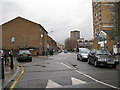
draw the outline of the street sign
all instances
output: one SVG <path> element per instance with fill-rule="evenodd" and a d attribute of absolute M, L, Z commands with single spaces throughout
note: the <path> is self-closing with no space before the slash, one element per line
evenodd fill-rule
<path fill-rule="evenodd" d="M 97 37 L 97 39 L 100 40 L 102 39 L 102 36 L 101 38 L 98 34 Z"/>
<path fill-rule="evenodd" d="M 47 45 L 47 49 L 50 49 L 50 47 L 48 43 Z"/>

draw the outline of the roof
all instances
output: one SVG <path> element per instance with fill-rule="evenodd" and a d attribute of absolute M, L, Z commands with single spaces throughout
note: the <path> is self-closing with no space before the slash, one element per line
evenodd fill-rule
<path fill-rule="evenodd" d="M 19 19 L 19 18 L 27 21 L 38 25 L 43 28 L 46 33 L 48 33 L 44 28 L 44 27 L 37 23 L 32 21 L 19 16 L 15 18 L 7 22 L 6 22 L 3 24 L 1 25 L 4 25 L 8 23 L 13 21 L 14 20 Z"/>

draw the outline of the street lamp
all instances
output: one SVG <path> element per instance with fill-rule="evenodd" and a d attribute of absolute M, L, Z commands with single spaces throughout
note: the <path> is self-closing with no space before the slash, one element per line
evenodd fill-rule
<path fill-rule="evenodd" d="M 44 30 L 42 30 L 40 29 L 42 41 L 42 50 L 43 48 L 42 53 L 44 56 L 45 52 L 45 48 L 43 47 L 47 46 L 45 45 L 48 44 L 48 39 L 47 37 L 47 42 L 45 43 L 45 35 Z M 47 33 L 52 33 L 54 31 L 50 31 Z M 48 51 L 48 50 L 47 49 L 47 51 Z"/>

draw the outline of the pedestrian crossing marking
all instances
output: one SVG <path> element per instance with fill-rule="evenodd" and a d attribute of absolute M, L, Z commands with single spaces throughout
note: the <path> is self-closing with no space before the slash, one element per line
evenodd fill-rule
<path fill-rule="evenodd" d="M 62 86 L 57 83 L 51 80 L 49 80 L 47 84 L 46 88 L 57 88 Z"/>
<path fill-rule="evenodd" d="M 73 77 L 71 77 L 72 83 L 72 85 L 83 84 L 87 83 L 86 82 Z"/>

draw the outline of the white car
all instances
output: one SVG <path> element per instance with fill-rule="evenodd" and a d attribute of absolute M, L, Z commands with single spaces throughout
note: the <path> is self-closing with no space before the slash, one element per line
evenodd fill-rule
<path fill-rule="evenodd" d="M 77 55 L 77 60 L 83 60 L 87 61 L 89 52 L 90 52 L 90 50 L 86 48 L 79 48 L 79 53 Z"/>
<path fill-rule="evenodd" d="M 0 50 L 0 57 L 3 56 L 3 50 Z"/>

